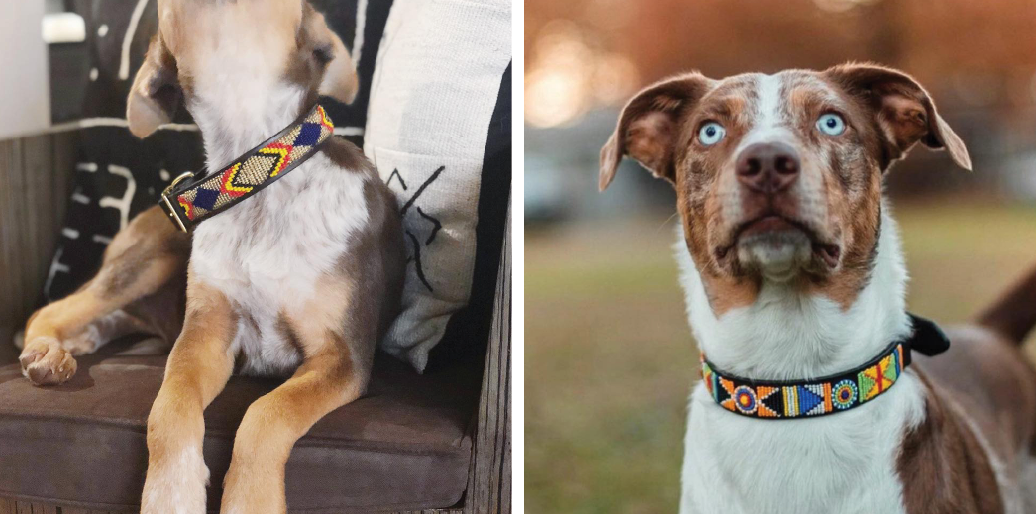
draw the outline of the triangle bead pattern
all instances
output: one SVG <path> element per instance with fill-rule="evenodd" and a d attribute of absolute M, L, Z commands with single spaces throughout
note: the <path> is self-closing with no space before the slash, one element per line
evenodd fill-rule
<path fill-rule="evenodd" d="M 232 163 L 199 184 L 179 194 L 175 202 L 182 208 L 185 219 L 195 222 L 215 211 L 219 211 L 276 178 L 292 162 L 305 159 L 318 148 L 320 144 L 333 135 L 334 126 L 321 106 L 317 106 L 305 119 L 293 126 L 282 136 L 247 154 L 245 158 Z"/>
<path fill-rule="evenodd" d="M 792 381 L 770 382 L 750 380 L 723 373 L 719 370 L 702 355 L 700 360 L 704 387 L 719 406 L 731 412 L 746 416 L 767 419 L 789 419 L 827 415 L 857 407 L 876 398 L 891 388 L 901 375 L 904 349 L 903 344 L 899 343 L 891 347 L 884 353 L 863 367 L 837 375 L 813 381 Z"/>

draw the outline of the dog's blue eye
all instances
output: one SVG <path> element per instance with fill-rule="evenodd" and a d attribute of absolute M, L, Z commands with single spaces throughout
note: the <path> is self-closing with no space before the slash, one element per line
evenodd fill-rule
<path fill-rule="evenodd" d="M 829 113 L 821 116 L 817 122 L 817 127 L 821 132 L 830 136 L 837 136 L 842 134 L 846 128 L 844 119 L 839 114 Z"/>
<path fill-rule="evenodd" d="M 700 142 L 707 147 L 721 141 L 725 135 L 725 129 L 719 124 L 715 122 L 709 122 L 701 127 L 698 137 Z"/>

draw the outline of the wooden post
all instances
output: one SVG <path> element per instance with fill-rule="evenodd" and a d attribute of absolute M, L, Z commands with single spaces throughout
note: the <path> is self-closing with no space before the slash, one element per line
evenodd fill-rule
<path fill-rule="evenodd" d="M 511 510 L 511 426 L 511 349 L 510 332 L 511 310 L 511 223 L 509 207 L 498 277 L 490 336 L 487 351 L 483 386 L 478 415 L 478 427 L 475 436 L 474 452 L 465 504 L 465 512 L 473 514 L 509 514 Z"/>
<path fill-rule="evenodd" d="M 0 326 L 12 331 L 21 330 L 40 295 L 48 273 L 52 255 L 64 218 L 65 208 L 74 171 L 74 134 L 67 133 L 5 140 L 0 140 L 0 291 Z M 10 346 L 10 340 L 4 340 L 0 344 Z"/>

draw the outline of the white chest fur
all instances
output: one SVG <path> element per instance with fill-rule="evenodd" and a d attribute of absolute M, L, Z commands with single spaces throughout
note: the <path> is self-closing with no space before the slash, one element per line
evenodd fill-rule
<path fill-rule="evenodd" d="M 815 419 L 767 421 L 739 416 L 718 407 L 703 387 L 697 387 L 691 397 L 682 474 L 681 514 L 713 512 L 718 507 L 726 514 L 879 513 L 902 513 L 902 486 L 895 472 L 896 460 L 904 429 L 920 421 L 924 406 L 919 380 L 908 371 L 893 387 L 873 404 L 850 411 Z"/>
<path fill-rule="evenodd" d="M 244 372 L 268 375 L 288 375 L 299 364 L 299 354 L 274 327 L 280 313 L 298 313 L 307 302 L 314 300 L 315 288 L 322 275 L 329 271 L 347 251 L 353 234 L 368 222 L 363 175 L 338 169 L 323 154 L 317 154 L 260 193 L 198 225 L 194 232 L 190 265 L 191 280 L 200 280 L 224 293 L 236 309 L 249 315 L 241 316 L 233 349 L 246 355 Z"/>
<path fill-rule="evenodd" d="M 907 370 L 893 388 L 871 403 L 854 410 L 813 419 L 772 421 L 742 417 L 719 408 L 701 385 L 691 395 L 682 474 L 681 514 L 710 512 L 719 509 L 725 513 L 903 513 L 901 484 L 894 468 L 904 432 L 924 419 L 924 390 L 916 376 Z M 857 366 L 878 354 L 887 344 L 910 331 L 904 303 L 906 275 L 894 222 L 884 214 L 876 261 L 871 279 L 854 304 L 844 311 L 826 298 L 797 296 L 778 285 L 765 285 L 753 306 L 735 309 L 716 319 L 709 305 L 702 282 L 681 237 L 677 249 L 690 323 L 699 344 L 713 362 L 730 373 L 764 379 L 786 379 L 821 376 Z"/>

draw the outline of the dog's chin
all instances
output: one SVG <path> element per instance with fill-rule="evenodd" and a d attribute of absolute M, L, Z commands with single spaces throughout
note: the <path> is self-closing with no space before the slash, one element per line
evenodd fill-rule
<path fill-rule="evenodd" d="M 823 279 L 836 272 L 841 264 L 841 244 L 834 239 L 818 235 L 818 231 L 808 224 L 775 215 L 771 215 L 737 225 L 724 240 L 733 242 L 713 244 L 715 261 L 721 274 L 730 274 L 732 278 L 753 277 L 772 282 L 784 283 L 807 274 L 811 280 Z"/>
<path fill-rule="evenodd" d="M 736 257 L 742 269 L 756 272 L 763 278 L 770 281 L 780 283 L 788 282 L 810 267 L 814 259 L 813 241 L 803 232 L 798 230 L 782 230 L 742 236 L 736 246 Z"/>

